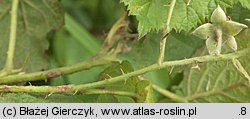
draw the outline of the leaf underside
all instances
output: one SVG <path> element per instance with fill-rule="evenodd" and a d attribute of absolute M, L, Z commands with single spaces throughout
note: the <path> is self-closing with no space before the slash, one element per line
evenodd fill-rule
<path fill-rule="evenodd" d="M 48 58 L 46 52 L 49 46 L 48 39 L 49 36 L 46 34 L 51 33 L 56 30 L 63 26 L 64 22 L 64 12 L 63 8 L 58 0 L 21 0 L 19 3 L 18 17 L 17 36 L 17 40 L 15 49 L 14 64 L 15 68 L 23 68 L 25 73 L 26 72 L 38 71 L 42 70 L 47 69 L 48 65 Z M 0 58 L 0 68 L 3 68 L 6 58 L 6 54 L 9 42 L 10 26 L 10 17 L 11 1 L 7 0 L 2 0 L 4 1 L 0 1 L 0 48 L 1 57 Z"/>
<path fill-rule="evenodd" d="M 250 102 L 250 85 L 246 84 L 247 79 L 234 67 L 232 61 L 224 62 L 225 61 L 221 61 L 217 62 L 205 63 L 199 64 L 200 70 L 196 68 L 192 68 L 192 66 L 189 66 L 185 71 L 183 86 L 183 91 L 185 96 L 189 97 L 193 97 L 198 96 L 198 97 L 191 101 L 194 102 Z M 248 62 L 250 59 L 250 57 L 245 57 L 240 59 L 240 61 L 245 69 L 250 72 L 250 65 Z M 200 56 L 205 54 L 206 50 L 204 50 L 199 53 L 196 53 Z"/>

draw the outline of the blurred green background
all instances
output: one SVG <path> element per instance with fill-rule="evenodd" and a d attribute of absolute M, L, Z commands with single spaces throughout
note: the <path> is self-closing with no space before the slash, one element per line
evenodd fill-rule
<path fill-rule="evenodd" d="M 124 13 L 125 7 L 121 4 L 120 4 L 118 0 L 63 0 L 61 1 L 64 6 L 66 11 L 65 20 L 65 26 L 58 32 L 56 34 L 51 40 L 50 53 L 50 60 L 51 68 L 59 67 L 74 64 L 89 58 L 97 53 L 102 47 L 102 43 L 109 31 L 112 26 L 120 17 Z M 64 76 L 50 80 L 51 85 L 76 84 L 80 84 L 92 82 L 98 80 L 98 75 L 105 67 L 99 67 L 95 68 L 83 72 L 79 72 L 72 75 Z"/>

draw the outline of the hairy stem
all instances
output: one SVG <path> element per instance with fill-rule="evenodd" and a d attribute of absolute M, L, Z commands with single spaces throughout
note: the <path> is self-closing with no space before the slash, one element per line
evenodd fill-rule
<path fill-rule="evenodd" d="M 183 102 L 188 102 L 188 100 L 187 100 L 183 97 L 181 97 L 171 92 L 160 87 L 156 85 L 152 85 L 152 86 L 154 89 L 155 90 L 161 94 L 167 97 L 176 102 L 180 102 L 185 103 Z"/>
<path fill-rule="evenodd" d="M 19 0 L 13 0 L 12 2 L 11 17 L 10 35 L 9 45 L 8 49 L 6 62 L 5 69 L 6 71 L 11 72 L 13 69 L 14 68 L 13 63 L 15 49 L 16 39 L 17 23 L 17 16 L 18 6 Z"/>
<path fill-rule="evenodd" d="M 121 81 L 131 77 L 140 75 L 151 71 L 160 69 L 165 68 L 171 66 L 177 66 L 190 64 L 200 62 L 204 62 L 221 61 L 230 60 L 241 57 L 241 56 L 245 56 L 250 53 L 250 48 L 246 48 L 246 49 L 236 52 L 217 56 L 213 55 L 209 55 L 205 56 L 191 58 L 187 59 L 172 61 L 170 61 L 162 63 L 162 65 L 158 65 L 157 63 L 146 67 L 139 70 L 118 76 L 110 79 L 92 83 L 82 85 L 77 88 L 81 89 L 85 89 L 92 88 Z M 22 74 L 18 75 L 18 74 L 8 76 L 0 78 L 0 84 L 6 83 L 21 82 L 29 81 L 42 80 L 49 78 L 55 77 L 67 74 L 69 74 L 83 70 L 85 70 L 95 66 L 103 65 L 111 62 L 113 60 L 109 60 L 107 59 L 111 57 L 109 56 L 105 56 L 107 57 L 93 58 L 91 59 L 81 63 L 70 66 L 54 69 L 46 71 L 33 73 L 26 74 Z"/>
<path fill-rule="evenodd" d="M 172 0 L 170 4 L 170 8 L 169 9 L 167 21 L 166 25 L 166 29 L 165 30 L 162 39 L 161 37 L 160 46 L 160 52 L 158 60 L 158 64 L 159 64 L 161 65 L 164 60 L 165 49 L 166 45 L 166 41 L 168 37 L 170 30 L 170 23 L 172 16 L 173 11 L 176 1 L 177 0 Z"/>
<path fill-rule="evenodd" d="M 143 74 L 151 71 L 160 69 L 165 68 L 171 66 L 177 66 L 191 64 L 191 63 L 204 62 L 219 61 L 230 60 L 233 58 L 237 58 L 243 56 L 244 56 L 250 53 L 250 48 L 248 48 L 241 51 L 224 55 L 217 56 L 211 55 L 204 56 L 200 57 L 196 57 L 188 59 L 173 61 L 164 62 L 162 65 L 154 64 L 136 71 L 121 75 L 116 77 L 101 81 L 87 84 L 81 85 L 80 85 L 77 87 L 79 90 L 86 89 L 94 88 L 114 83 L 125 80 L 131 77 L 141 75 Z"/>
<path fill-rule="evenodd" d="M 109 55 L 104 55 L 97 56 L 85 61 L 69 66 L 67 66 L 59 68 L 51 69 L 52 70 L 38 72 L 26 74 L 16 74 L 3 77 L 0 77 L 0 84 L 6 83 L 17 82 L 35 81 L 38 80 L 46 80 L 50 78 L 56 77 L 68 74 L 70 74 L 84 70 L 90 69 L 90 68 L 107 64 L 115 60 L 115 55 L 113 54 Z"/>
<path fill-rule="evenodd" d="M 100 87 L 104 87 L 106 85 L 114 83 L 121 81 L 125 81 L 127 79 L 131 77 L 136 76 L 155 70 L 168 67 L 171 66 L 186 65 L 188 64 L 200 62 L 201 63 L 219 61 L 231 60 L 233 59 L 248 55 L 250 52 L 250 48 L 246 48 L 246 49 L 233 53 L 222 55 L 216 56 L 214 55 L 210 55 L 180 60 L 165 62 L 161 65 L 155 64 L 149 66 L 136 71 L 125 74 L 112 78 L 105 80 L 100 81 L 87 84 L 75 85 L 70 85 L 53 87 L 49 86 L 0 86 L 0 92 L 49 92 L 50 94 L 57 93 L 67 93 L 72 94 L 79 93 L 83 93 L 86 91 Z M 49 75 L 49 73 L 47 72 L 56 71 L 55 69 L 49 71 L 27 74 L 19 75 L 15 75 L 4 77 L 0 81 L 0 83 L 4 83 L 2 82 L 8 83 L 24 81 L 28 81 L 41 78 L 41 77 Z M 202 96 L 207 96 L 211 95 L 216 94 L 219 92 L 217 91 L 212 91 L 208 93 L 204 93 L 198 94 L 188 97 L 183 98 L 176 95 L 170 92 L 153 85 L 153 88 L 157 91 L 173 100 L 173 101 L 180 102 L 186 102 L 191 101 L 198 98 Z M 97 63 L 104 59 L 99 58 L 101 59 L 91 60 L 86 62 L 92 62 L 91 64 L 87 64 L 83 63 L 80 67 L 76 65 L 57 69 L 61 71 L 65 74 L 74 72 L 78 71 L 84 67 L 85 69 L 91 67 L 89 66 L 97 65 Z M 245 85 L 244 81 L 241 85 L 241 83 L 236 85 L 231 86 L 225 89 L 221 90 L 221 92 L 227 91 L 231 89 L 234 87 L 244 86 Z M 110 94 L 114 93 L 112 94 L 128 95 L 132 96 L 134 94 L 129 94 L 125 92 L 108 92 Z M 99 90 L 100 91 L 94 91 L 91 93 L 102 93 L 108 93 L 107 92 L 103 92 Z M 29 80 L 25 79 L 28 78 Z"/>
<path fill-rule="evenodd" d="M 115 91 L 111 90 L 97 89 L 81 90 L 77 90 L 75 87 L 75 85 L 71 85 L 57 86 L 10 86 L 2 85 L 4 86 L 0 86 L 0 92 L 4 92 L 21 93 L 39 93 L 56 94 L 73 94 L 71 95 L 78 94 L 106 94 L 117 95 L 124 96 L 135 97 L 139 97 L 134 93 L 122 91 Z"/>

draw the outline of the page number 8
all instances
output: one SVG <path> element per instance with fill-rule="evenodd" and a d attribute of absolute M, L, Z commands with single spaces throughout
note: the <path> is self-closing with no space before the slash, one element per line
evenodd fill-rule
<path fill-rule="evenodd" d="M 241 113 L 238 115 L 246 115 L 246 107 L 241 107 Z"/>

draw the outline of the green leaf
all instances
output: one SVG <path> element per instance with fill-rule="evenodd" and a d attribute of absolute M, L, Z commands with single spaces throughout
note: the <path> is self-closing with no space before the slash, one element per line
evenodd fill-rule
<path fill-rule="evenodd" d="M 36 94 L 17 93 L 3 93 L 5 94 L 1 95 L 0 100 L 1 103 L 53 103 L 73 103 L 73 102 L 77 103 L 84 102 L 76 98 L 76 96 L 69 95 L 57 94 L 53 94 L 45 99 L 46 95 Z"/>
<path fill-rule="evenodd" d="M 157 62 L 157 58 L 159 55 L 159 49 L 160 39 L 162 35 L 159 33 L 150 33 L 146 38 L 135 42 L 133 46 L 130 46 L 133 48 L 131 52 L 124 54 L 120 55 L 121 58 L 127 60 L 133 64 L 136 68 L 141 68 L 152 64 Z M 171 33 L 168 38 L 166 46 L 165 59 L 167 61 L 184 59 L 185 58 L 189 58 L 195 53 L 196 49 L 202 46 L 204 41 L 190 34 L 189 34 L 182 32 L 181 33 L 171 32 Z"/>
<path fill-rule="evenodd" d="M 120 0 L 127 6 L 128 4 L 128 10 L 130 10 L 130 14 L 132 15 L 136 15 L 137 18 L 139 22 L 138 31 L 139 29 L 140 36 L 143 36 L 152 30 L 159 30 L 164 28 L 166 20 L 163 18 L 168 18 L 166 17 L 161 17 L 167 15 L 167 11 L 164 9 L 168 9 L 167 8 L 165 5 L 169 2 L 166 0 Z"/>
<path fill-rule="evenodd" d="M 46 102 L 43 98 L 42 100 L 28 94 L 20 93 L 6 93 L 2 95 L 0 99 L 0 102 L 3 103 L 27 103 L 38 102 L 43 103 L 41 102 Z"/>
<path fill-rule="evenodd" d="M 139 96 L 135 98 L 128 97 L 128 96 L 104 95 L 106 96 L 101 95 L 97 98 L 100 99 L 102 103 L 103 102 L 103 98 L 105 99 L 104 102 L 107 102 L 109 99 L 112 100 L 116 99 L 116 102 L 128 103 L 128 102 L 132 103 L 133 102 L 150 102 L 148 103 L 156 102 L 158 97 L 158 93 L 155 92 L 152 87 L 150 82 L 147 80 L 139 80 L 139 78 L 137 77 L 131 77 L 133 78 L 125 79 L 125 80 L 118 83 L 113 84 L 106 86 L 105 85 L 105 89 L 119 91 L 125 91 L 137 94 Z M 101 80 L 109 80 L 109 78 L 121 75 L 124 73 L 127 74 L 125 73 L 133 72 L 134 70 L 130 63 L 127 61 L 122 61 L 124 62 L 120 63 L 117 62 L 112 65 L 106 69 L 99 75 Z"/>
<path fill-rule="evenodd" d="M 226 15 L 230 16 L 233 21 L 236 21 L 242 23 L 247 24 L 246 20 L 244 20 L 250 18 L 250 13 L 249 15 L 250 9 L 245 8 L 243 7 L 239 4 L 236 5 L 234 5 L 233 8 L 229 9 L 228 9 L 227 13 L 229 13 Z"/>
<path fill-rule="evenodd" d="M 157 58 L 159 54 L 159 40 L 162 35 L 158 33 L 150 33 L 146 38 L 138 41 L 136 41 L 135 45 L 131 46 L 133 48 L 131 52 L 124 54 L 123 54 L 119 57 L 122 59 L 127 60 L 133 64 L 137 69 L 150 65 L 157 62 Z M 189 58 L 194 54 L 196 50 L 204 44 L 202 40 L 192 35 L 188 34 L 182 32 L 178 34 L 172 31 L 167 41 L 166 51 L 165 56 L 165 60 L 171 61 L 172 60 L 176 60 L 180 59 Z M 150 72 L 144 75 L 145 78 L 149 80 L 154 84 L 155 84 L 165 89 L 172 89 L 173 86 L 179 85 L 182 79 L 182 75 L 178 77 L 175 76 L 178 75 L 183 72 L 184 67 L 174 67 L 174 68 L 170 75 L 170 72 L 171 68 L 158 70 Z"/>
<path fill-rule="evenodd" d="M 158 101 L 157 96 L 159 95 L 158 92 L 156 92 L 153 88 L 151 83 L 150 85 L 148 85 L 146 89 L 147 91 L 146 102 L 149 103 L 154 103 Z"/>
<path fill-rule="evenodd" d="M 80 43 L 82 46 L 83 47 L 87 50 L 87 52 L 91 53 L 93 55 L 97 53 L 100 49 L 101 47 L 101 43 L 87 31 L 83 28 L 82 28 L 80 24 L 74 20 L 71 16 L 67 15 L 66 14 L 65 20 L 66 24 L 65 27 L 78 43 Z"/>
<path fill-rule="evenodd" d="M 190 66 L 186 69 L 184 78 L 183 83 L 183 91 L 185 96 L 192 97 L 199 96 L 191 101 L 196 102 L 250 102 L 248 94 L 249 94 L 250 87 L 241 82 L 247 80 L 233 65 L 232 61 L 224 62 L 220 61 L 222 62 L 218 62 L 199 64 L 201 70 L 195 69 Z M 249 43 L 250 31 L 249 29 L 245 29 L 236 36 L 236 40 L 238 45 L 238 48 L 241 49 L 249 47 Z M 229 11 L 233 18 L 237 20 L 241 20 L 246 18 L 245 13 L 249 12 L 249 11 L 238 6 Z M 250 58 L 249 56 L 243 57 L 239 60 L 249 74 L 250 67 L 248 62 Z M 200 56 L 205 54 L 205 50 L 201 51 L 198 51 L 197 55 Z"/>
<path fill-rule="evenodd" d="M 250 10 L 250 1 L 248 0 L 239 0 L 240 4 L 244 7 Z"/>
<path fill-rule="evenodd" d="M 78 22 L 68 15 L 66 15 L 65 24 L 66 24 L 64 28 L 62 30 L 58 31 L 51 43 L 51 50 L 52 52 L 50 56 L 51 64 L 51 68 L 66 66 L 77 63 L 89 58 L 89 57 L 93 56 L 98 52 L 101 47 L 101 44 L 98 39 L 91 35 L 87 30 L 80 26 Z M 98 67 L 93 69 L 82 72 L 75 73 L 71 75 L 57 78 L 54 78 L 50 83 L 51 85 L 70 84 L 88 83 L 91 82 L 98 80 L 98 77 L 93 75 L 99 74 L 98 73 L 104 69 L 102 67 Z"/>
<path fill-rule="evenodd" d="M 240 73 L 233 65 L 232 61 L 225 62 L 221 61 L 219 62 L 207 63 L 199 64 L 201 70 L 190 67 L 186 69 L 185 74 L 183 85 L 183 91 L 185 96 L 193 98 L 192 102 L 250 102 L 250 98 L 248 94 L 249 94 L 250 87 L 248 84 L 242 83 L 247 81 L 243 74 Z M 238 43 L 239 49 L 243 49 L 244 48 L 249 47 L 249 38 L 250 30 L 246 29 L 238 35 L 237 34 L 236 39 Z M 242 57 L 240 60 L 241 63 L 248 73 L 249 73 L 250 69 L 249 63 L 250 57 L 248 56 L 246 57 Z M 198 56 L 204 55 L 206 51 L 202 50 L 197 53 Z"/>
<path fill-rule="evenodd" d="M 146 74 L 145 75 L 146 78 L 152 82 L 152 83 L 157 85 L 163 88 L 169 88 L 171 84 L 172 81 L 176 82 L 176 80 L 173 80 L 171 76 L 170 75 L 170 71 L 169 73 L 168 69 L 160 69 L 162 70 L 158 70 L 150 72 Z"/>
<path fill-rule="evenodd" d="M 136 102 L 145 102 L 145 100 L 147 96 L 147 90 L 146 89 L 148 85 L 149 87 L 150 83 L 150 82 L 146 80 L 141 80 L 143 81 L 138 82 L 136 86 L 136 92 L 138 95 L 139 96 L 136 100 Z"/>
<path fill-rule="evenodd" d="M 170 25 L 171 29 L 175 29 L 177 31 L 189 31 L 193 28 L 197 26 L 197 24 L 204 23 L 206 19 L 208 19 L 211 14 L 213 11 L 217 6 L 217 4 L 221 4 L 222 8 L 232 7 L 232 5 L 236 2 L 229 0 L 194 0 L 190 1 L 189 5 L 186 4 L 188 3 L 184 0 L 177 0 L 174 9 Z M 128 11 L 129 9 L 131 15 L 135 15 L 139 22 L 138 29 L 139 33 L 141 37 L 153 30 L 159 31 L 165 28 L 168 12 L 170 0 L 121 0 L 127 7 L 128 5 Z"/>
<path fill-rule="evenodd" d="M 98 95 L 97 102 L 100 103 L 118 103 L 118 100 L 115 96 L 111 95 L 104 94 L 99 96 Z"/>
<path fill-rule="evenodd" d="M 64 12 L 63 8 L 58 0 L 21 0 L 19 3 L 18 19 L 17 34 L 17 40 L 15 54 L 14 62 L 15 68 L 23 68 L 25 72 L 39 71 L 42 70 L 47 69 L 48 64 L 46 50 L 48 50 L 49 44 L 47 40 L 47 33 L 58 29 L 62 27 L 64 23 Z M 0 67 L 2 68 L 5 62 L 7 49 L 9 43 L 10 25 L 10 14 L 11 0 L 5 0 L 1 1 L 0 8 L 0 32 L 1 36 L 0 45 L 0 50 L 1 54 L 0 61 Z"/>
<path fill-rule="evenodd" d="M 199 64 L 200 68 L 200 71 L 199 69 L 190 67 L 186 69 L 184 79 L 183 89 L 185 96 L 187 96 L 190 100 L 191 98 L 191 102 L 250 102 L 250 96 L 248 95 L 250 92 L 250 86 L 246 83 L 247 79 L 234 67 L 232 61 L 224 62 L 225 61 L 221 61 L 219 62 L 203 63 Z M 250 71 L 250 67 L 249 63 L 250 57 L 242 57 L 240 60 L 243 66 L 248 72 Z M 201 53 L 197 53 L 198 56 L 204 55 L 206 51 L 202 50 L 199 52 Z"/>
<path fill-rule="evenodd" d="M 131 72 L 135 71 L 134 70 L 131 64 L 127 61 L 124 61 L 120 63 L 118 62 L 114 62 L 111 66 L 107 68 L 99 74 L 100 81 L 101 80 L 109 80 L 109 78 L 114 77 L 125 74 Z M 134 93 L 136 93 L 136 85 L 139 80 L 138 77 L 131 77 L 133 78 L 125 79 L 125 81 L 117 82 L 119 83 L 112 84 L 105 86 L 105 89 L 117 91 L 124 91 Z M 133 98 L 126 96 L 118 96 L 108 95 L 110 96 L 105 96 L 105 98 L 109 98 L 113 100 L 114 98 L 119 102 L 135 102 Z M 100 95 L 101 97 L 104 95 Z"/>

